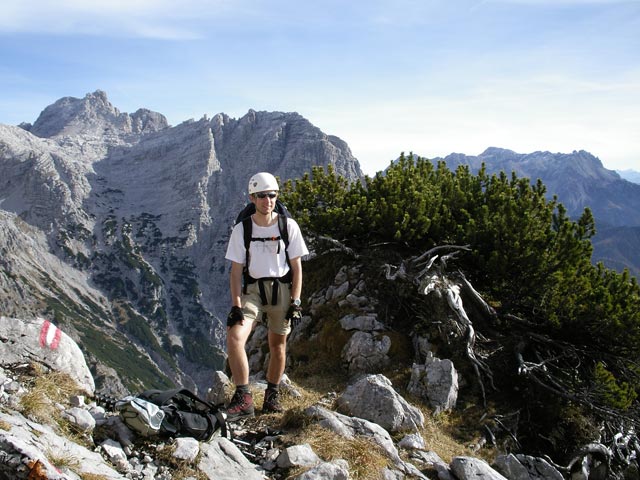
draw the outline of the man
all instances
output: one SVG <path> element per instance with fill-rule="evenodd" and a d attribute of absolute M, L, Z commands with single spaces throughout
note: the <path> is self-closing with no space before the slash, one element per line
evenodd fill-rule
<path fill-rule="evenodd" d="M 309 253 L 297 223 L 290 218 L 286 218 L 286 225 L 275 211 L 279 188 L 276 178 L 269 173 L 261 172 L 250 178 L 248 191 L 250 200 L 255 205 L 255 212 L 251 217 L 251 223 L 239 222 L 232 231 L 225 258 L 231 262 L 230 284 L 232 307 L 227 319 L 227 348 L 228 360 L 236 390 L 227 408 L 228 421 L 254 416 L 254 403 L 249 387 L 249 368 L 245 345 L 255 323 L 261 321 L 266 313 L 268 332 L 268 342 L 270 354 L 266 378 L 268 383 L 264 399 L 263 412 L 279 412 L 283 410 L 279 402 L 278 387 L 285 369 L 286 351 L 286 339 L 291 330 L 291 325 L 301 321 L 300 297 L 302 286 L 302 274 L 301 257 Z M 245 243 L 245 225 L 251 228 L 251 240 L 247 251 Z M 288 233 L 288 245 L 283 241 L 281 228 L 286 228 Z"/>

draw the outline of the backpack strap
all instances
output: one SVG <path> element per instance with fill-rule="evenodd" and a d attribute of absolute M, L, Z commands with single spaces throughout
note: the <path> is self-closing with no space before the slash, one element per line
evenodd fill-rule
<path fill-rule="evenodd" d="M 289 272 L 291 272 L 291 265 L 288 252 L 289 241 L 289 237 L 287 221 L 287 216 L 283 214 L 278 214 L 278 225 L 280 233 L 280 236 L 283 241 L 285 245 L 285 252 L 286 262 L 289 268 Z"/>
<path fill-rule="evenodd" d="M 250 277 L 248 269 L 250 258 L 249 248 L 252 241 L 265 241 L 278 240 L 282 239 L 285 245 L 285 256 L 289 271 L 281 280 L 286 282 L 290 282 L 291 273 L 291 265 L 288 252 L 289 241 L 289 237 L 287 221 L 287 216 L 283 213 L 278 213 L 278 226 L 281 237 L 265 238 L 258 238 L 252 237 L 252 219 L 250 215 L 242 220 L 243 228 L 243 235 L 246 254 L 243 270 L 243 293 L 247 294 L 247 285 L 256 281 Z M 277 300 L 277 289 L 274 296 Z M 277 303 L 274 300 L 273 304 Z"/>
<path fill-rule="evenodd" d="M 181 388 L 175 388 L 177 389 L 161 390 L 155 389 L 147 390 L 137 395 L 138 397 L 151 402 L 159 406 L 165 405 L 169 400 L 177 394 L 182 392 L 184 390 Z"/>
<path fill-rule="evenodd" d="M 248 269 L 249 264 L 250 254 L 249 250 L 252 237 L 252 219 L 250 215 L 242 220 L 244 237 L 244 242 L 246 253 L 245 259 L 245 263 L 243 269 L 243 293 L 246 294 L 247 292 L 247 286 L 250 282 L 249 270 Z"/>

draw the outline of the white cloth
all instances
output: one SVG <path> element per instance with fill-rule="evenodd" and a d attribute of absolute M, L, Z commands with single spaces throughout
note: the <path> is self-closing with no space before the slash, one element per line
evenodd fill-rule
<path fill-rule="evenodd" d="M 289 270 L 286 260 L 284 240 L 251 241 L 249 248 L 249 275 L 253 278 L 278 278 L 284 276 Z M 244 230 L 242 222 L 234 226 L 230 239 L 225 257 L 228 260 L 244 265 L 246 261 L 246 252 L 244 242 Z M 298 224 L 292 218 L 287 218 L 287 228 L 289 236 L 289 245 L 287 249 L 290 260 L 309 254 Z M 252 219 L 252 238 L 275 238 L 281 236 L 277 221 L 269 227 L 258 226 Z M 280 250 L 278 254 L 278 245 Z"/>

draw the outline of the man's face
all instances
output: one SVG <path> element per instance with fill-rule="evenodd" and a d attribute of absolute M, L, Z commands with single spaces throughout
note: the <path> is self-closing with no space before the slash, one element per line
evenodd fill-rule
<path fill-rule="evenodd" d="M 269 214 L 274 210 L 278 193 L 277 191 L 263 191 L 251 195 L 251 201 L 255 204 L 257 212 L 264 215 Z"/>

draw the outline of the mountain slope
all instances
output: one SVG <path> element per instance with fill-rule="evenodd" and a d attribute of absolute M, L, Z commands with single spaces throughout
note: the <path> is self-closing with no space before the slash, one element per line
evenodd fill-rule
<path fill-rule="evenodd" d="M 37 289 L 35 277 L 21 279 L 21 240 L 3 256 L 3 303 L 12 306 L 14 316 L 48 315 L 77 337 L 89 327 L 96 338 L 119 338 L 133 352 L 142 352 L 149 361 L 148 371 L 158 386 L 170 381 L 194 388 L 208 385 L 211 371 L 222 367 L 224 356 L 221 343 L 224 333 L 222 322 L 228 307 L 228 275 L 224 252 L 235 215 L 247 201 L 246 186 L 250 174 L 265 169 L 285 179 L 298 177 L 315 165 L 331 165 L 350 181 L 362 178 L 362 171 L 344 141 L 325 134 L 296 113 L 250 111 L 238 120 L 219 113 L 211 119 L 189 120 L 172 128 L 161 114 L 142 109 L 133 114 L 122 113 L 110 104 L 105 93 L 98 91 L 79 99 L 66 96 L 45 109 L 33 125 L 17 127 L 0 125 L 0 207 L 5 213 L 0 219 L 0 229 L 8 236 L 20 221 L 42 238 L 36 249 L 54 257 L 84 281 L 82 289 L 59 277 L 53 282 L 61 291 L 80 292 L 101 308 L 90 315 L 72 295 L 52 291 L 43 293 L 38 302 L 21 302 L 21 293 Z M 141 382 L 106 351 L 105 343 L 90 342 L 91 353 L 101 365 L 116 369 L 131 387 Z M 96 325 L 95 314 L 105 325 Z"/>

